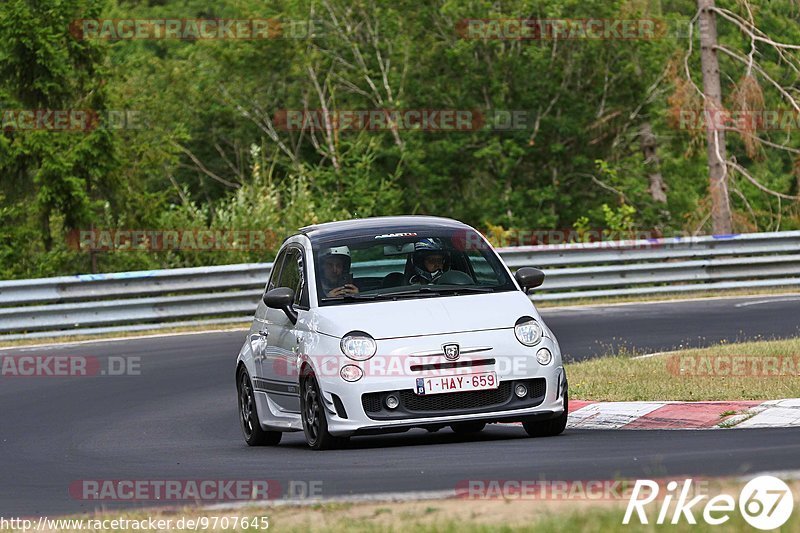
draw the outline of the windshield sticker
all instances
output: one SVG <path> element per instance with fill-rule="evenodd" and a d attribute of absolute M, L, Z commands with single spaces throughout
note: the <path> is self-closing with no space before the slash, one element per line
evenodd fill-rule
<path fill-rule="evenodd" d="M 393 238 L 404 237 L 414 237 L 418 235 L 416 232 L 407 232 L 403 233 L 396 233 L 386 234 L 375 236 L 375 239 Z"/>

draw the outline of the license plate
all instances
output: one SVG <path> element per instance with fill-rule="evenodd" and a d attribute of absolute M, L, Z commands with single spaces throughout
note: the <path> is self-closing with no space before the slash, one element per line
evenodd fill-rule
<path fill-rule="evenodd" d="M 441 376 L 425 378 L 417 378 L 415 391 L 417 395 L 428 395 L 457 392 L 495 389 L 499 387 L 498 379 L 495 372 L 488 372 L 486 373 L 449 376 Z"/>

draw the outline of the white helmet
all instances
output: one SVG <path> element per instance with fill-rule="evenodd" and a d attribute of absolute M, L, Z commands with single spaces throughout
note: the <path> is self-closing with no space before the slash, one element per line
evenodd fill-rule
<path fill-rule="evenodd" d="M 339 256 L 344 256 L 351 259 L 351 254 L 348 246 L 340 246 L 336 247 L 329 248 L 323 252 L 322 257 L 323 258 L 336 255 Z"/>
<path fill-rule="evenodd" d="M 320 258 L 320 266 L 324 268 L 330 258 L 338 258 L 342 263 L 342 271 L 338 275 L 339 279 L 336 280 L 328 279 L 324 276 L 322 278 L 323 288 L 327 290 L 333 287 L 327 287 L 330 285 L 337 286 L 346 284 L 350 281 L 349 276 L 351 261 L 351 255 L 348 246 L 331 247 L 324 250 Z"/>

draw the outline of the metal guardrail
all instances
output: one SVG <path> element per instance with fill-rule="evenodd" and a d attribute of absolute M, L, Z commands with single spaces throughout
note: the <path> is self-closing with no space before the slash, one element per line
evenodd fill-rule
<path fill-rule="evenodd" d="M 251 317 L 270 272 L 272 263 L 257 263 L 221 266 L 74 276 L 0 282 L 0 340 L 137 330 L 211 323 L 246 322 Z M 712 236 L 532 246 L 497 249 L 503 259 L 513 270 L 526 265 L 541 268 L 546 272 L 545 282 L 532 296 L 534 302 L 598 297 L 767 287 L 800 286 L 800 231 L 721 236 Z"/>

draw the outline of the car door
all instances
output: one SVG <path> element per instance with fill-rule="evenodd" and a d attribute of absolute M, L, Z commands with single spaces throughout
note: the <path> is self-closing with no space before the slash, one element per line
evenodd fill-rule
<path fill-rule="evenodd" d="M 263 297 L 266 293 L 275 288 L 280 276 L 287 250 L 283 249 L 279 253 L 274 261 L 270 277 L 265 287 L 264 293 L 258 304 L 248 336 L 257 374 L 256 377 L 258 382 L 254 384 L 256 389 L 262 389 L 260 382 L 265 375 L 265 371 L 263 363 L 268 345 L 268 339 L 270 332 L 267 317 L 267 313 L 269 309 L 264 302 Z"/>
<path fill-rule="evenodd" d="M 285 411 L 300 413 L 297 362 L 302 344 L 302 333 L 282 310 L 266 308 L 265 323 L 268 333 L 267 340 L 262 360 L 263 386 L 271 400 Z M 284 287 L 291 288 L 295 294 L 294 308 L 300 314 L 308 311 L 308 296 L 305 275 L 304 252 L 299 247 L 290 245 L 287 249 L 280 275 L 274 284 L 275 288 Z"/>

